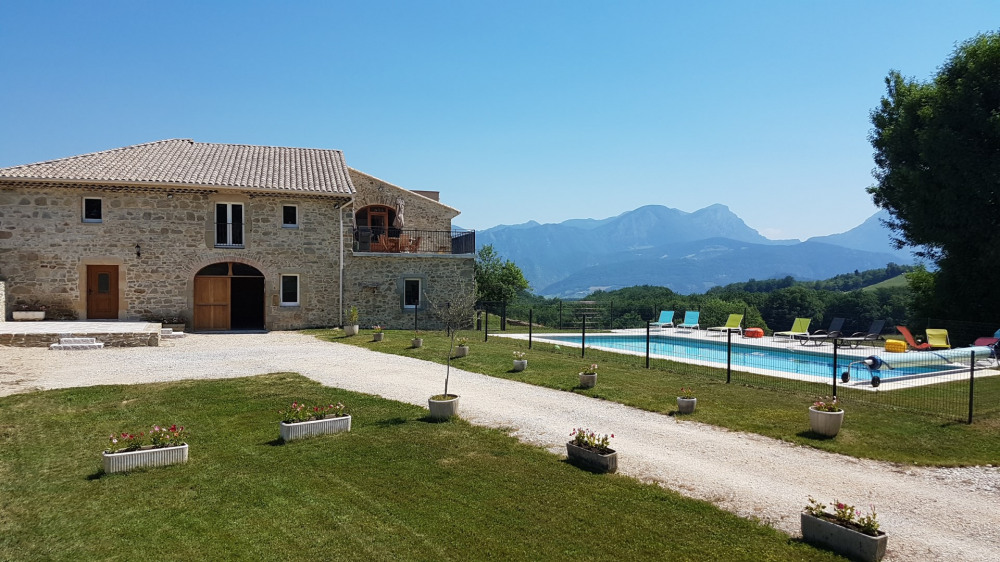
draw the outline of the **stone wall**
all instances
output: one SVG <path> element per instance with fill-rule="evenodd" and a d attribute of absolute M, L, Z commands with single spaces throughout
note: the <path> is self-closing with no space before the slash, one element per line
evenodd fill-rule
<path fill-rule="evenodd" d="M 431 304 L 441 306 L 463 295 L 472 295 L 474 291 L 474 255 L 446 255 L 366 254 L 350 255 L 345 259 L 348 273 L 345 277 L 345 307 L 356 306 L 359 311 L 359 325 L 365 330 L 376 324 L 391 329 L 412 329 L 414 324 L 413 309 L 403 308 L 402 281 L 408 278 L 420 279 L 423 292 L 420 305 L 417 310 L 417 321 L 420 329 L 444 329 L 443 323 L 434 316 Z"/>
<path fill-rule="evenodd" d="M 412 230 L 451 231 L 451 219 L 460 213 L 453 208 L 353 169 L 350 169 L 350 176 L 356 191 L 354 206 L 355 211 L 370 205 L 382 205 L 396 209 L 398 199 L 404 199 L 404 229 Z"/>
<path fill-rule="evenodd" d="M 7 299 L 33 301 L 74 311 L 81 320 L 86 318 L 86 271 L 88 265 L 117 265 L 119 273 L 119 318 L 132 320 L 181 315 L 192 318 L 194 276 L 203 266 L 230 261 L 252 265 L 265 275 L 265 321 L 267 329 L 293 329 L 337 324 L 339 312 L 340 226 L 342 212 L 345 225 L 352 218 L 347 199 L 299 194 L 263 194 L 246 191 L 206 190 L 170 190 L 166 188 L 41 185 L 0 181 L 0 259 L 7 282 Z M 244 249 L 214 248 L 214 204 L 218 202 L 244 203 L 245 239 Z M 300 306 L 279 307 L 279 278 L 281 274 L 300 274 Z M 103 222 L 86 224 L 82 219 L 83 197 L 97 197 L 102 200 Z M 300 218 L 298 228 L 282 228 L 282 205 L 296 204 Z"/>

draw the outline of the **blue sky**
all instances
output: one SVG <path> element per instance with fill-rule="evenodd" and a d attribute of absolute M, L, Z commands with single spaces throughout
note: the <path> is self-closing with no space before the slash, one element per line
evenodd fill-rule
<path fill-rule="evenodd" d="M 868 114 L 884 93 L 884 77 L 891 68 L 926 81 L 964 39 L 1000 27 L 1000 1 L 593 2 L 589 1 L 313 2 L 65 2 L 0 0 L 0 65 L 5 75 L 0 91 L 0 168 L 169 138 L 191 138 L 197 141 L 342 149 L 350 166 L 409 189 L 440 190 L 442 201 L 463 211 L 454 223 L 476 229 L 528 221 L 557 222 L 572 218 L 606 218 L 649 203 L 690 211 L 720 202 L 771 238 L 803 238 L 848 230 L 876 211 L 864 189 L 873 182 Z"/>

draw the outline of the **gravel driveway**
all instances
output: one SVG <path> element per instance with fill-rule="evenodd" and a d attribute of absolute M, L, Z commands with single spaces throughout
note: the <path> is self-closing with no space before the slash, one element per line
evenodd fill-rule
<path fill-rule="evenodd" d="M 755 435 L 734 432 L 582 396 L 453 369 L 450 388 L 461 395 L 461 417 L 477 425 L 511 428 L 517 438 L 563 455 L 571 428 L 578 426 L 615 434 L 614 446 L 619 452 L 619 473 L 656 483 L 746 517 L 755 517 L 794 536 L 799 533 L 799 514 L 810 495 L 828 504 L 836 498 L 863 507 L 873 502 L 889 538 L 887 560 L 944 560 L 997 561 L 1000 557 L 1000 472 L 996 466 L 949 469 L 910 467 L 832 454 Z M 0 396 L 39 389 L 191 379 L 236 377 L 282 371 L 294 371 L 327 385 L 425 406 L 427 397 L 442 391 L 444 366 L 322 341 L 298 333 L 276 332 L 265 334 L 190 335 L 155 348 L 111 348 L 97 351 L 55 352 L 41 348 L 0 348 Z"/>

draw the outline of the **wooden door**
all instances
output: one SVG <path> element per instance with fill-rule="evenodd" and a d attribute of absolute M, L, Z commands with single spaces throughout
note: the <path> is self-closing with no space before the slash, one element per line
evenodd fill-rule
<path fill-rule="evenodd" d="M 119 310 L 118 289 L 118 265 L 87 265 L 87 319 L 117 319 Z"/>
<path fill-rule="evenodd" d="M 193 325 L 194 331 L 214 331 L 230 329 L 230 277 L 195 277 L 194 290 L 194 316 Z"/>

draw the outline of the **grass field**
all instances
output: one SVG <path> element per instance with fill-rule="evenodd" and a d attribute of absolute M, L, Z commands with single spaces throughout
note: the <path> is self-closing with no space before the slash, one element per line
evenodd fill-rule
<path fill-rule="evenodd" d="M 469 356 L 452 360 L 452 365 L 460 369 L 609 400 L 670 416 L 676 408 L 677 391 L 682 387 L 695 387 L 698 398 L 697 411 L 688 418 L 735 430 L 751 432 L 851 456 L 923 465 L 960 466 L 1000 463 L 1000 376 L 976 380 L 976 400 L 981 406 L 974 425 L 950 421 L 932 415 L 916 413 L 905 408 L 908 402 L 918 403 L 924 390 L 898 391 L 893 400 L 903 408 L 857 403 L 850 403 L 841 432 L 835 439 L 817 439 L 808 431 L 807 408 L 814 400 L 828 393 L 830 387 L 817 384 L 812 392 L 801 384 L 794 390 L 777 390 L 727 383 L 716 369 L 666 361 L 666 367 L 647 369 L 626 363 L 620 355 L 588 349 L 586 360 L 579 357 L 579 350 L 537 344 L 530 351 L 524 341 L 492 337 L 487 342 L 473 341 Z M 411 331 L 388 331 L 383 342 L 372 342 L 368 332 L 346 339 L 340 330 L 315 330 L 307 332 L 328 340 L 444 363 L 448 356 L 448 340 L 442 332 L 423 332 L 424 346 L 418 349 L 410 348 Z M 579 389 L 577 375 L 584 363 L 599 363 L 598 385 L 590 390 Z M 526 351 L 529 368 L 521 373 L 511 371 L 513 350 Z M 453 377 L 449 390 L 461 394 L 461 377 Z M 466 332 L 462 334 L 481 337 L 481 333 Z"/>
<path fill-rule="evenodd" d="M 723 512 L 709 504 L 621 476 L 588 473 L 539 448 L 523 445 L 501 429 L 476 428 L 460 420 L 432 424 L 422 408 L 323 386 L 295 374 L 272 374 L 239 379 L 52 390 L 0 398 L 0 560 L 529 560 L 638 559 L 783 561 L 790 560 L 841 560 L 764 525 Z M 189 431 L 190 461 L 186 464 L 111 475 L 100 472 L 100 455 L 109 434 L 175 422 Z M 354 418 L 352 432 L 284 443 L 278 441 L 278 411 L 295 400 L 315 405 L 343 401 Z"/>

